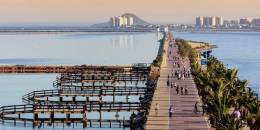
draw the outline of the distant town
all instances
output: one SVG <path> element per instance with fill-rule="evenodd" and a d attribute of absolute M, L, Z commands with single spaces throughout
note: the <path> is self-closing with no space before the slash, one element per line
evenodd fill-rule
<path fill-rule="evenodd" d="M 252 18 L 254 19 L 246 18 L 242 18 L 238 20 L 226 20 L 222 18 L 224 17 L 218 16 L 200 16 L 195 18 L 195 23 L 193 24 L 169 24 L 168 26 L 172 27 L 174 29 L 178 28 L 181 29 L 259 29 L 260 27 L 260 18 Z M 151 24 L 145 21 L 133 14 L 125 14 L 121 16 L 115 16 L 111 17 L 108 23 L 104 24 L 103 23 L 103 27 L 122 28 L 141 27 L 141 26 L 149 28 L 161 27 L 162 26 L 166 26 L 168 25 L 155 24 Z"/>
<path fill-rule="evenodd" d="M 195 18 L 195 24 L 171 24 L 170 26 L 174 29 L 180 31 L 203 31 L 259 31 L 260 27 L 260 18 L 252 18 L 254 19 L 248 18 L 241 18 L 238 20 L 226 20 L 222 18 L 224 17 L 218 16 L 210 16 L 212 17 L 206 16 L 200 16 Z"/>
<path fill-rule="evenodd" d="M 165 26 L 169 27 L 169 30 L 178 31 L 196 32 L 197 31 L 208 31 L 217 32 L 221 31 L 236 32 L 260 32 L 260 18 L 243 18 L 236 20 L 226 20 L 222 18 L 224 17 L 218 16 L 199 16 L 195 18 L 193 24 L 158 24 L 146 22 L 146 21 L 134 14 L 130 13 L 126 13 L 116 16 L 112 16 L 107 18 L 107 22 L 99 23 L 89 26 L 18 26 L 0 27 L 0 33 L 7 33 L 5 32 L 11 33 L 15 32 L 15 33 L 19 32 L 23 33 L 26 32 L 33 33 L 38 32 L 42 33 L 43 32 L 50 33 L 55 32 L 53 33 L 60 32 L 150 32 L 163 31 Z"/>

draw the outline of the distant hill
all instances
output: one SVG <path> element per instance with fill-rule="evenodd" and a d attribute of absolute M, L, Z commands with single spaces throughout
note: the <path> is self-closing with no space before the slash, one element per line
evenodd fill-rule
<path fill-rule="evenodd" d="M 126 13 L 120 16 L 127 16 L 125 17 L 129 16 L 127 17 L 133 17 L 134 21 L 134 25 L 137 26 L 142 26 L 151 25 L 151 24 L 145 21 L 136 15 L 131 13 Z M 107 27 L 111 26 L 111 24 L 109 20 L 108 22 L 100 23 L 92 25 L 91 27 Z"/>

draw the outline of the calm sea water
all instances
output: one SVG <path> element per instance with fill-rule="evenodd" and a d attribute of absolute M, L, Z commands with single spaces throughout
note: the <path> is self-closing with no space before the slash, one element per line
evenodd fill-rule
<path fill-rule="evenodd" d="M 156 34 L 146 33 L 137 33 L 135 34 L 102 34 L 98 35 L 92 34 L 47 34 L 17 35 L 0 35 L 0 64 L 56 64 L 54 65 L 67 64 L 71 65 L 76 64 L 102 64 L 109 65 L 113 64 L 120 65 L 130 65 L 133 63 L 149 63 L 153 60 L 157 53 L 158 44 Z"/>
<path fill-rule="evenodd" d="M 156 57 L 159 45 L 157 37 L 157 34 L 147 33 L 143 33 L 141 34 L 103 34 L 99 35 L 89 34 L 31 34 L 26 35 L 22 34 L 12 35 L 0 35 L 0 64 L 11 64 L 15 65 L 20 64 L 30 64 L 37 65 L 41 64 L 50 65 L 58 65 L 62 64 L 71 65 L 79 64 L 108 65 L 130 65 L 134 63 L 151 63 L 154 58 Z M 23 104 L 21 98 L 25 94 L 31 91 L 47 89 L 52 89 L 52 83 L 57 75 L 55 74 L 0 74 L 0 105 Z M 28 130 L 32 129 L 31 127 L 27 128 L 17 126 L 17 127 L 10 125 L 0 125 L 0 130 Z M 115 113 L 103 113 L 101 117 L 108 119 L 114 119 Z M 128 117 L 132 113 L 126 112 L 124 113 L 119 113 L 119 118 Z M 86 116 L 93 118 L 99 117 L 97 113 L 90 113 Z M 130 97 L 129 101 L 139 99 L 136 97 Z M 125 100 L 122 96 L 121 100 Z M 116 98 L 120 100 L 120 97 Z"/>
<path fill-rule="evenodd" d="M 239 32 L 235 33 L 236 32 L 230 33 L 190 33 L 184 32 L 186 33 L 175 32 L 174 34 L 176 38 L 177 37 L 183 38 L 188 40 L 203 41 L 208 42 L 214 44 L 218 46 L 219 47 L 213 50 L 213 55 L 224 62 L 228 67 L 237 68 L 239 71 L 239 75 L 240 79 L 245 79 L 249 80 L 249 86 L 259 93 L 260 95 L 260 39 L 260 33 Z"/>

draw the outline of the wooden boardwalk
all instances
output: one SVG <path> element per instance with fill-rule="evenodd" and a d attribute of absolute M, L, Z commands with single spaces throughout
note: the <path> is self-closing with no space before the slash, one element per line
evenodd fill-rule
<path fill-rule="evenodd" d="M 156 89 L 154 95 L 150 110 L 149 115 L 147 119 L 146 128 L 148 130 L 168 130 L 169 128 L 169 121 L 168 110 L 170 102 L 170 92 L 168 87 L 167 89 L 167 83 L 166 85 L 167 80 L 167 76 L 170 69 L 169 67 L 168 69 L 168 63 L 166 54 L 163 55 L 163 60 L 160 72 L 160 76 L 158 80 Z M 169 46 L 169 42 L 167 39 L 164 47 L 164 50 L 168 50 Z M 156 104 L 157 102 L 159 106 L 159 110 L 157 114 L 156 114 L 155 110 Z"/>
<path fill-rule="evenodd" d="M 184 65 L 186 70 L 190 71 L 190 64 L 188 59 L 177 58 L 173 59 L 173 57 L 180 57 L 177 51 L 177 46 L 174 46 L 174 41 L 168 40 L 165 45 L 166 54 L 164 56 L 164 61 L 161 69 L 160 76 L 155 93 L 153 99 L 152 104 L 148 118 L 146 126 L 146 130 L 205 130 L 209 130 L 210 128 L 209 124 L 204 116 L 202 116 L 201 102 L 194 82 L 192 76 L 184 78 L 178 79 L 174 74 L 172 78 L 172 72 L 179 71 L 184 71 Z M 169 81 L 179 86 L 179 95 L 176 91 L 176 87 L 167 86 L 168 75 L 170 75 Z M 181 87 L 187 88 L 189 94 L 185 95 L 183 92 L 183 96 L 181 93 Z M 170 106 L 173 106 L 173 116 L 169 118 L 169 110 Z M 159 105 L 159 109 L 157 115 L 155 113 L 155 107 L 157 102 Z M 194 106 L 197 101 L 198 103 L 198 112 L 194 112 Z M 174 62 L 180 65 L 173 66 Z M 172 47 L 168 45 L 172 43 Z"/>

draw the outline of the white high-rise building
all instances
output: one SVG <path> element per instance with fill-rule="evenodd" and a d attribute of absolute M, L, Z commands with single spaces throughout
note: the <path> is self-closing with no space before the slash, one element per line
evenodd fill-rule
<path fill-rule="evenodd" d="M 111 17 L 110 19 L 110 23 L 112 27 L 115 27 L 116 25 L 116 21 L 115 17 Z"/>
<path fill-rule="evenodd" d="M 112 27 L 130 27 L 134 25 L 134 21 L 133 17 L 129 17 L 123 16 L 124 17 L 120 16 L 116 16 L 118 17 L 114 17 L 110 18 L 110 22 Z"/>
<path fill-rule="evenodd" d="M 202 17 L 196 17 L 196 26 L 199 27 L 218 27 L 223 26 L 224 22 L 223 24 L 223 18 L 221 17 L 214 16 L 210 17 L 206 17 L 204 16 Z"/>
<path fill-rule="evenodd" d="M 203 25 L 207 27 L 211 26 L 210 25 L 210 17 L 203 17 Z"/>
<path fill-rule="evenodd" d="M 125 17 L 122 17 L 123 22 L 122 26 L 127 26 L 128 22 L 128 21 L 127 17 L 123 16 Z"/>
<path fill-rule="evenodd" d="M 224 25 L 224 21 L 222 17 L 216 17 L 216 26 L 223 26 Z"/>
<path fill-rule="evenodd" d="M 215 25 L 216 27 L 216 21 L 217 17 L 213 16 L 214 17 L 210 17 L 209 22 L 210 20 L 210 26 L 214 27 Z"/>
<path fill-rule="evenodd" d="M 202 27 L 204 23 L 203 20 L 204 22 L 203 17 L 199 16 L 201 17 L 197 17 L 196 20 L 196 26 L 198 27 Z"/>
<path fill-rule="evenodd" d="M 124 25 L 125 21 L 125 19 L 123 17 L 119 16 L 118 19 L 118 27 L 122 27 Z"/>
<path fill-rule="evenodd" d="M 127 17 L 127 26 L 133 26 L 134 22 L 134 21 L 133 17 Z"/>

